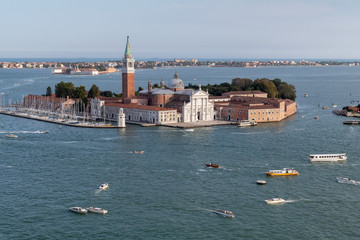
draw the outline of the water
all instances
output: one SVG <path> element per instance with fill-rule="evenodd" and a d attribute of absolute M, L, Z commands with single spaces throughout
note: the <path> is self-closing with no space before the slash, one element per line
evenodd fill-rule
<path fill-rule="evenodd" d="M 336 183 L 335 178 L 339 176 L 360 180 L 360 159 L 359 155 L 360 127 L 343 125 L 346 118 L 335 116 L 331 113 L 331 103 L 343 106 L 359 99 L 360 69 L 356 67 L 275 67 L 256 69 L 234 68 L 170 68 L 151 70 L 140 70 L 136 72 L 136 85 L 145 88 L 149 77 L 155 83 L 160 81 L 162 76 L 168 82 L 176 69 L 185 83 L 213 84 L 231 80 L 236 77 L 258 77 L 279 78 L 296 86 L 297 92 L 298 114 L 280 123 L 263 124 L 250 128 L 238 128 L 234 126 L 224 126 L 196 129 L 192 131 L 160 127 L 146 128 L 130 125 L 125 129 L 85 129 L 69 127 L 0 115 L 0 123 L 5 125 L 0 131 L 0 179 L 2 183 L 0 203 L 0 239 L 220 239 L 262 239 L 270 237 L 276 239 L 358 239 L 360 235 L 358 217 L 360 186 Z M 48 85 L 53 86 L 60 81 L 72 81 L 76 86 L 97 84 L 100 88 L 121 92 L 120 74 L 96 76 L 53 76 L 48 69 L 0 69 L 0 92 L 4 92 L 2 98 L 20 99 L 23 94 L 44 94 Z M 307 158 L 311 153 L 336 153 L 347 152 L 348 162 L 341 164 L 311 164 Z M 101 207 L 110 211 L 107 215 L 88 214 L 84 216 L 67 211 L 70 206 Z M 266 170 L 293 167 L 300 172 L 300 176 L 283 178 L 265 176 Z M 221 218 L 211 212 L 219 208 L 231 210 L 235 215 L 234 219 Z M 264 200 L 272 197 L 280 197 L 288 200 L 285 204 L 277 206 L 265 205 Z M 223 168 L 209 169 L 203 165 L 208 162 L 218 163 Z M 111 187 L 107 190 L 100 192 L 96 189 L 107 181 Z M 267 186 L 255 185 L 258 179 L 267 179 Z M 4 136 L 10 133 L 18 135 L 18 139 L 9 139 Z M 145 154 L 131 154 L 135 150 L 144 150 Z M 309 98 L 303 98 L 305 92 L 309 93 Z M 328 110 L 320 109 L 326 105 Z"/>

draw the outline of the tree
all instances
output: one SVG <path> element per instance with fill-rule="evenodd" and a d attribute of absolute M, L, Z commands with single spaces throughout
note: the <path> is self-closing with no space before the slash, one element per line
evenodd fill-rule
<path fill-rule="evenodd" d="M 72 97 L 74 92 L 75 88 L 72 82 L 68 82 L 66 83 L 62 81 L 56 85 L 55 86 L 55 91 L 56 97 L 59 97 L 66 98 L 67 96 Z"/>
<path fill-rule="evenodd" d="M 232 79 L 232 81 L 231 85 L 234 87 L 238 87 L 242 90 L 244 91 L 249 90 L 251 90 L 253 87 L 254 82 L 250 79 L 246 78 L 234 78 L 236 79 Z"/>
<path fill-rule="evenodd" d="M 285 99 L 289 99 L 295 101 L 296 97 L 296 91 L 294 86 L 290 84 L 285 83 L 287 82 L 283 82 L 278 86 L 279 96 L 280 98 Z"/>
<path fill-rule="evenodd" d="M 254 81 L 254 89 L 257 90 L 259 90 L 268 93 L 268 97 L 270 98 L 274 98 L 279 96 L 279 93 L 274 83 L 268 79 L 264 78 L 265 79 L 258 79 Z"/>
<path fill-rule="evenodd" d="M 47 89 L 45 96 L 51 96 L 52 94 L 52 90 L 50 86 L 48 86 Z"/>
<path fill-rule="evenodd" d="M 113 97 L 113 93 L 110 91 L 104 91 L 100 93 L 100 96 L 111 97 Z"/>
<path fill-rule="evenodd" d="M 88 98 L 95 98 L 99 96 L 100 94 L 100 92 L 98 86 L 97 87 L 94 83 L 88 93 Z"/>
<path fill-rule="evenodd" d="M 81 87 L 76 87 L 74 93 L 73 97 L 76 98 L 85 99 L 86 97 L 86 91 L 85 86 L 79 86 Z"/>

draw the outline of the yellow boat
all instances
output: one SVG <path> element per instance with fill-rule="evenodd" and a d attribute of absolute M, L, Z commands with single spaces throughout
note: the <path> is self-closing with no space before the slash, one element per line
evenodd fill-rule
<path fill-rule="evenodd" d="M 270 171 L 266 172 L 266 175 L 271 176 L 291 176 L 300 174 L 294 169 L 292 167 L 291 169 L 289 168 L 284 168 L 281 170 L 268 170 Z"/>

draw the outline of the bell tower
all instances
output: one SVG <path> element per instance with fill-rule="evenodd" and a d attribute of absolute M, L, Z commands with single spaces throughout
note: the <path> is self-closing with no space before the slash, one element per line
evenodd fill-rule
<path fill-rule="evenodd" d="M 135 86 L 134 82 L 135 82 L 134 74 L 135 70 L 134 67 L 135 59 L 132 58 L 129 42 L 129 36 L 127 36 L 127 40 L 124 57 L 123 59 L 122 78 L 122 98 L 130 98 L 135 96 Z"/>

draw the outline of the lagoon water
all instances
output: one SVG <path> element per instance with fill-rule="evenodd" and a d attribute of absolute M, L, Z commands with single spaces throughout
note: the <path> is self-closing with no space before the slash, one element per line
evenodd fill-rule
<path fill-rule="evenodd" d="M 169 81 L 176 69 L 183 82 L 204 85 L 225 82 L 237 77 L 262 78 L 279 78 L 294 85 L 297 90 L 298 114 L 280 123 L 263 124 L 250 128 L 238 128 L 234 126 L 223 126 L 196 129 L 191 131 L 161 127 L 145 128 L 129 124 L 126 129 L 81 129 L 0 115 L 0 124 L 4 124 L 4 128 L 0 129 L 0 179 L 2 183 L 0 201 L 0 239 L 265 239 L 359 239 L 360 186 L 335 183 L 335 178 L 339 176 L 360 180 L 360 127 L 343 125 L 346 118 L 333 115 L 331 105 L 344 106 L 355 100 L 360 100 L 360 67 L 278 67 L 252 68 L 166 68 L 136 71 L 136 86 L 146 88 L 148 79 L 158 84 L 163 76 L 165 82 Z M 51 75 L 50 69 L 0 69 L 0 90 L 3 101 L 15 103 L 25 94 L 44 94 L 48 85 L 53 88 L 59 81 L 72 81 L 76 86 L 84 85 L 88 88 L 95 83 L 103 90 L 121 91 L 121 74 L 94 76 L 71 76 Z M 347 152 L 348 162 L 341 164 L 311 164 L 307 156 L 313 153 L 338 153 Z M 101 207 L 109 211 L 108 215 L 80 215 L 67 211 L 70 206 Z M 266 177 L 265 172 L 270 169 L 280 169 L 284 167 L 294 167 L 301 175 L 294 177 Z M 217 209 L 229 209 L 236 215 L 234 219 L 221 218 L 211 212 Z M 280 197 L 287 200 L 286 204 L 277 206 L 265 205 L 264 200 L 271 197 Z M 210 170 L 203 165 L 208 162 L 218 163 L 223 168 Z M 109 182 L 110 189 L 101 192 L 97 191 L 98 185 Z M 265 179 L 268 183 L 263 186 L 256 185 L 257 179 Z M 18 139 L 9 139 L 4 136 L 10 133 L 18 135 Z M 144 150 L 145 154 L 131 154 L 135 150 Z M 328 110 L 322 110 L 321 106 L 329 106 Z M 308 93 L 310 97 L 304 99 L 304 93 Z M 48 134 L 40 133 L 44 130 L 49 130 Z"/>

